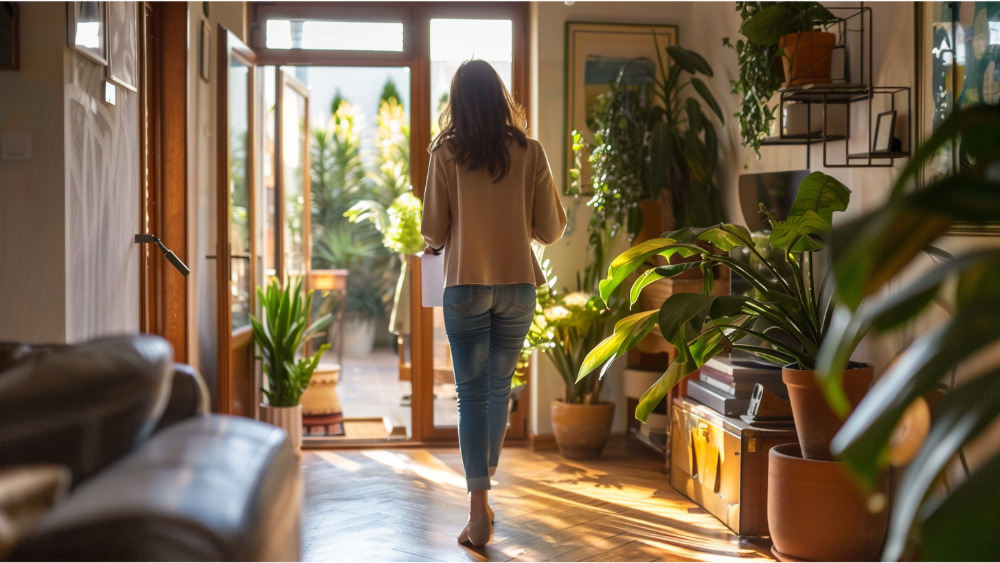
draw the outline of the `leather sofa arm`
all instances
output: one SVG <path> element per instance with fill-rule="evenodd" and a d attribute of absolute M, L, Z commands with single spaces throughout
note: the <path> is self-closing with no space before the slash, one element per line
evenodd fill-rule
<path fill-rule="evenodd" d="M 300 561 L 302 486 L 298 460 L 284 431 L 273 426 L 240 417 L 213 415 L 192 418 L 174 425 L 153 436 L 143 447 L 76 489 L 69 499 L 47 514 L 40 524 L 11 553 L 12 560 L 57 561 Z"/>
<path fill-rule="evenodd" d="M 171 425 L 191 417 L 205 415 L 210 412 L 209 399 L 209 392 L 204 381 L 198 372 L 191 365 L 176 363 L 174 367 L 168 401 L 165 409 L 158 422 L 154 432 L 158 432 Z"/>

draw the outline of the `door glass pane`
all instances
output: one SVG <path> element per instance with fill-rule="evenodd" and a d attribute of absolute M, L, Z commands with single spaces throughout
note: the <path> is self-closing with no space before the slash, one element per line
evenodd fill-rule
<path fill-rule="evenodd" d="M 452 78 L 462 62 L 472 58 L 485 60 L 491 64 L 509 91 L 512 85 L 512 20 L 457 19 L 432 19 L 430 23 L 431 117 L 431 138 L 440 131 L 438 120 L 441 113 L 447 105 Z M 434 308 L 433 350 L 434 366 L 434 425 L 438 427 L 457 426 L 457 405 L 455 395 L 450 346 L 445 332 L 442 309 Z"/>
<path fill-rule="evenodd" d="M 319 313 L 344 311 L 343 320 L 333 322 L 325 337 L 316 340 L 316 346 L 325 341 L 333 346 L 324 355 L 322 364 L 339 364 L 338 343 L 343 342 L 343 365 L 337 389 L 344 422 L 344 439 L 405 438 L 411 434 L 410 384 L 408 366 L 411 323 L 407 302 L 395 307 L 402 262 L 400 254 L 389 246 L 380 223 L 394 201 L 410 193 L 410 73 L 406 67 L 299 67 L 287 71 L 309 88 L 311 242 L 309 246 L 313 274 L 323 270 L 347 270 L 346 295 L 339 291 L 314 293 Z M 336 426 L 310 428 L 311 441 L 337 430 Z M 352 223 L 344 214 L 356 206 L 371 212 Z M 384 419 L 400 433 L 391 437 L 385 430 Z"/>
<path fill-rule="evenodd" d="M 271 277 L 277 275 L 277 234 L 278 222 L 276 194 L 276 179 L 277 169 L 275 131 L 277 114 L 276 107 L 276 68 L 272 66 L 263 66 L 262 72 L 263 126 L 261 130 L 263 138 L 263 157 L 262 162 L 264 185 L 264 242 L 263 246 L 264 274 L 264 284 L 268 283 Z"/>
<path fill-rule="evenodd" d="M 512 40 L 512 20 L 454 19 L 432 19 L 430 23 L 431 85 L 431 131 L 432 139 L 439 131 L 438 118 L 447 104 L 451 81 L 460 64 L 464 61 L 473 58 L 485 60 L 491 64 L 500 76 L 509 91 L 512 87 L 512 63 L 513 59 Z"/>
<path fill-rule="evenodd" d="M 306 272 L 304 250 L 304 217 L 306 200 L 304 189 L 306 178 L 305 174 L 306 152 L 308 148 L 306 108 L 306 98 L 300 93 L 286 83 L 283 87 L 282 96 L 282 117 L 281 150 L 285 215 L 284 220 L 283 246 L 285 265 L 285 272 L 288 279 L 304 276 Z"/>
<path fill-rule="evenodd" d="M 399 22 L 378 22 L 277 20 L 273 19 L 266 22 L 266 45 L 268 49 L 296 49 L 319 50 L 362 51 L 403 52 L 403 42 L 404 26 Z"/>
<path fill-rule="evenodd" d="M 250 173 L 248 156 L 249 140 L 248 108 L 249 92 L 249 67 L 235 58 L 230 63 L 228 87 L 229 101 L 228 106 L 230 186 L 230 277 L 232 326 L 234 330 L 249 324 L 251 283 L 250 272 L 250 190 L 249 183 Z"/>

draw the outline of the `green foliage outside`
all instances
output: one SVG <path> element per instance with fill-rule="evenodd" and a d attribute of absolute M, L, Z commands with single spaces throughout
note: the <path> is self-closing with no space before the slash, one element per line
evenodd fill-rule
<path fill-rule="evenodd" d="M 367 221 L 352 222 L 349 218 L 359 206 L 379 209 L 387 216 L 396 199 L 411 191 L 410 171 L 409 118 L 398 101 L 399 93 L 390 79 L 383 90 L 391 99 L 382 101 L 377 119 L 375 147 L 367 151 L 362 145 L 361 133 L 365 119 L 357 108 L 337 94 L 339 103 L 327 127 L 317 127 L 312 130 L 311 179 L 313 245 L 312 268 L 349 269 L 346 312 L 380 318 L 387 317 L 400 269 L 399 253 L 385 245 L 386 237 L 375 222 Z M 401 207 L 395 212 L 408 220 L 409 230 L 393 236 L 412 243 L 413 231 L 412 210 Z M 419 235 L 419 218 L 416 224 Z"/>

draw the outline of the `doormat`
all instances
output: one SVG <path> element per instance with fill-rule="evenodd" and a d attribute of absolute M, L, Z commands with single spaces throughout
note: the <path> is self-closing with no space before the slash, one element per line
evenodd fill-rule
<path fill-rule="evenodd" d="M 344 417 L 342 413 L 335 413 L 335 414 L 315 416 L 303 416 L 303 435 L 310 437 L 336 437 L 345 435 L 344 422 Z"/>

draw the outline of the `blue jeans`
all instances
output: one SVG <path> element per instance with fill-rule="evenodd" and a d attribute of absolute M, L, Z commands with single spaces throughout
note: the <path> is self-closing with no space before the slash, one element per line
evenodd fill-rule
<path fill-rule="evenodd" d="M 513 373 L 534 314 L 536 297 L 534 284 L 509 284 L 505 285 L 460 285 L 446 288 L 443 297 L 445 326 L 451 349 L 458 403 L 458 428 L 460 448 L 469 491 L 490 489 L 490 478 L 495 472 L 507 427 L 508 401 Z"/>

